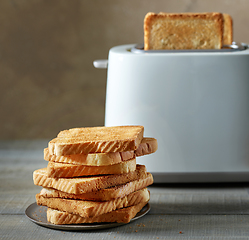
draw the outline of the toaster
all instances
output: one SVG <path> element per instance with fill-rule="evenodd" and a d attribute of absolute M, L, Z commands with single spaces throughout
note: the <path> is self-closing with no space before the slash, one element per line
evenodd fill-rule
<path fill-rule="evenodd" d="M 117 46 L 110 49 L 108 60 L 96 60 L 93 65 L 97 68 L 107 68 L 107 81 L 105 111 L 105 126 L 130 125 L 144 125 L 144 137 L 155 137 L 158 142 L 158 149 L 156 153 L 137 158 L 137 163 L 145 165 L 148 171 L 152 173 L 155 183 L 214 182 L 238 182 L 249 181 L 249 49 L 247 44 L 240 44 L 235 43 L 218 50 L 154 50 L 144 51 L 142 45 L 134 44 Z"/>

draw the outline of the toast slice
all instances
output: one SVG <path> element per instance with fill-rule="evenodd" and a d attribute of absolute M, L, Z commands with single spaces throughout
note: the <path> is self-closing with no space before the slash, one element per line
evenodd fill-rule
<path fill-rule="evenodd" d="M 59 198 L 76 199 L 81 200 L 102 201 L 109 201 L 116 198 L 120 198 L 125 196 L 133 192 L 137 191 L 150 185 L 153 184 L 153 177 L 151 173 L 147 172 L 146 177 L 134 180 L 125 184 L 112 187 L 93 192 L 89 192 L 80 194 L 73 194 L 67 193 L 54 189 L 43 188 L 40 192 L 40 195 L 47 198 L 51 197 L 55 198 Z"/>
<path fill-rule="evenodd" d="M 101 189 L 112 187 L 118 185 L 124 184 L 131 181 L 141 178 L 144 178 L 146 175 L 146 166 L 137 164 L 135 171 L 123 174 L 111 175 L 104 175 L 88 177 L 70 178 L 49 178 L 47 175 L 47 170 L 46 168 L 35 170 L 33 173 L 33 178 L 34 184 L 40 186 L 48 188 L 53 188 L 67 193 L 78 194 L 89 192 L 97 191 Z"/>
<path fill-rule="evenodd" d="M 115 164 L 107 166 L 96 166 L 78 165 L 63 163 L 59 163 L 49 162 L 47 168 L 47 175 L 48 177 L 57 178 L 68 178 L 84 176 L 102 175 L 113 174 L 122 174 L 134 171 L 136 170 L 136 158 L 133 158 L 133 159 L 125 161 Z"/>
<path fill-rule="evenodd" d="M 66 155 L 79 154 L 98 153 L 121 152 L 135 150 L 137 149 L 143 138 L 144 126 L 116 126 L 114 127 L 102 127 L 80 128 L 76 128 L 62 131 L 58 134 L 57 138 L 51 140 L 48 147 L 50 154 L 54 154 L 58 156 Z"/>
<path fill-rule="evenodd" d="M 223 41 L 223 15 L 220 13 L 160 13 L 158 14 L 149 12 L 151 13 L 146 14 L 144 21 L 144 50 L 179 49 L 221 49 Z"/>
<path fill-rule="evenodd" d="M 157 139 L 153 138 L 145 137 L 147 138 L 143 138 L 139 146 L 135 151 L 135 156 L 137 157 L 146 155 L 151 154 L 157 151 L 158 147 Z"/>
<path fill-rule="evenodd" d="M 139 211 L 148 203 L 146 202 L 142 202 L 132 206 L 112 211 L 98 216 L 86 218 L 84 218 L 78 215 L 56 210 L 49 208 L 47 210 L 47 221 L 57 225 L 72 224 L 94 223 L 107 222 L 128 223 L 130 222 L 132 218 L 134 218 Z"/>
<path fill-rule="evenodd" d="M 223 16 L 224 21 L 223 38 L 223 45 L 231 45 L 233 41 L 233 22 L 232 17 L 228 14 L 224 13 Z"/>
<path fill-rule="evenodd" d="M 58 156 L 49 154 L 49 152 L 48 148 L 44 148 L 44 159 L 47 161 L 62 163 L 66 163 L 78 165 L 102 166 L 104 166 L 116 164 L 120 163 L 123 161 L 129 160 L 135 157 L 135 155 L 134 151 L 119 152 L 113 153 L 107 153 L 87 154 L 76 154 L 72 155 Z M 139 146 L 140 147 L 141 143 Z"/>
<path fill-rule="evenodd" d="M 146 137 L 148 138 L 143 138 L 137 149 L 134 151 L 117 152 L 113 153 L 108 153 L 86 154 L 79 154 L 60 156 L 53 155 L 49 154 L 49 152 L 48 148 L 44 148 L 44 159 L 48 161 L 63 163 L 67 163 L 79 165 L 103 166 L 120 163 L 123 161 L 129 160 L 135 157 L 136 156 L 141 156 L 150 154 L 156 152 L 156 151 L 158 147 L 157 140 L 154 138 L 150 138 Z"/>
<path fill-rule="evenodd" d="M 98 216 L 102 214 L 126 207 L 132 206 L 137 204 L 141 202 L 145 202 L 149 201 L 150 194 L 147 188 L 139 190 L 123 197 L 124 198 L 118 198 L 108 201 L 102 202 L 88 201 L 80 200 L 76 200 L 57 198 L 48 198 L 44 197 L 39 194 L 36 195 L 36 201 L 38 205 L 42 205 L 57 210 L 64 211 L 70 213 L 79 215 L 82 217 L 89 217 Z"/>

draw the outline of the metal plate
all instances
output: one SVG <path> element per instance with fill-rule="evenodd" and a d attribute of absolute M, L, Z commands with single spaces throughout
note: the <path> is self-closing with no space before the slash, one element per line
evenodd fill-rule
<path fill-rule="evenodd" d="M 128 223 L 106 223 L 86 224 L 78 224 L 62 225 L 58 225 L 52 224 L 47 221 L 47 207 L 43 206 L 39 206 L 35 203 L 33 203 L 26 209 L 25 213 L 28 218 L 33 222 L 44 227 L 60 230 L 81 231 L 85 231 L 103 229 L 111 228 L 121 226 L 126 224 Z M 142 217 L 150 211 L 150 207 L 149 203 L 145 205 L 141 211 L 137 213 L 137 215 L 129 222 L 132 222 Z"/>

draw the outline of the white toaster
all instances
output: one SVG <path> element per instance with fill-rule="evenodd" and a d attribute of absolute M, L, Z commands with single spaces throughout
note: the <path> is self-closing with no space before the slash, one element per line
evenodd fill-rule
<path fill-rule="evenodd" d="M 137 158 L 137 163 L 146 165 L 148 171 L 154 175 L 154 182 L 226 182 L 249 181 L 249 51 L 246 44 L 235 44 L 220 50 L 144 51 L 142 47 L 134 44 L 114 47 L 110 49 L 108 60 L 95 60 L 94 65 L 98 68 L 105 68 L 108 64 L 106 98 L 105 126 L 124 125 L 143 125 L 145 129 L 144 136 L 157 138 L 158 142 L 158 151 L 153 154 Z"/>

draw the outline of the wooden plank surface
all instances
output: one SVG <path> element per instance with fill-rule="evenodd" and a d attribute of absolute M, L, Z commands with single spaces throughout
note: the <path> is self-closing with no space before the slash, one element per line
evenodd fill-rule
<path fill-rule="evenodd" d="M 168 184 L 154 185 L 148 189 L 151 191 L 151 212 L 144 217 L 132 223 L 117 228 L 94 231 L 82 232 L 70 232 L 50 229 L 39 226 L 29 220 L 24 213 L 26 208 L 35 201 L 35 194 L 39 192 L 41 188 L 33 184 L 32 174 L 35 169 L 41 168 L 46 166 L 47 162 L 43 160 L 43 148 L 47 146 L 47 141 L 17 141 L 13 142 L 0 142 L 0 239 L 66 239 L 70 238 L 77 239 L 248 239 L 249 233 L 249 202 L 248 183 L 224 184 Z"/>
<path fill-rule="evenodd" d="M 238 239 L 248 239 L 249 233 L 248 223 L 249 219 L 249 215 L 167 215 L 154 215 L 150 214 L 132 223 L 116 228 L 93 231 L 75 232 L 56 230 L 41 227 L 31 222 L 22 215 L 4 215 L 0 217 L 1 235 L 1 239 L 24 239 L 28 240 L 43 239 L 95 239 L 160 239 Z"/>

